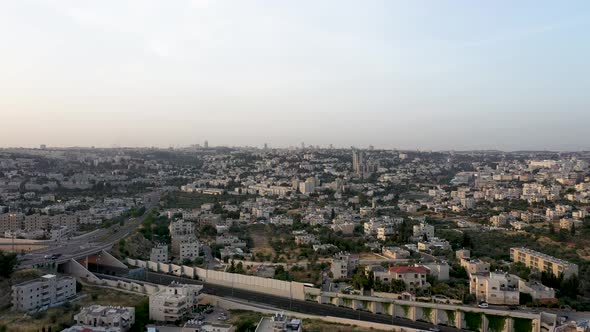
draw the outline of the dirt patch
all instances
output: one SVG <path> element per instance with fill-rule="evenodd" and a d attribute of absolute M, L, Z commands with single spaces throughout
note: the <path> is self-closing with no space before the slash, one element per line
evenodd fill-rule
<path fill-rule="evenodd" d="M 271 257 L 274 257 L 276 253 L 270 244 L 270 240 L 273 238 L 273 234 L 267 229 L 265 225 L 253 225 L 248 228 L 249 234 L 252 239 L 254 247 L 250 250 L 255 256 L 257 253 L 261 253 L 264 255 L 271 255 Z"/>
<path fill-rule="evenodd" d="M 135 232 L 128 237 L 121 240 L 112 247 L 111 254 L 118 259 L 124 259 L 125 257 L 129 257 L 138 258 L 144 260 L 149 259 L 150 253 L 153 246 L 152 242 L 147 239 L 140 232 Z"/>

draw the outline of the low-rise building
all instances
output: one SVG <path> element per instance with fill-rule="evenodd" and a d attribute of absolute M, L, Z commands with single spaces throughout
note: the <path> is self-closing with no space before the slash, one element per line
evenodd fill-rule
<path fill-rule="evenodd" d="M 191 285 L 175 283 L 173 283 L 161 290 L 149 296 L 149 318 L 154 321 L 167 322 L 172 323 L 187 318 L 190 313 L 192 313 L 197 304 L 198 296 L 203 286 L 197 285 Z"/>
<path fill-rule="evenodd" d="M 160 244 L 155 247 L 151 249 L 150 257 L 150 261 L 154 262 L 158 262 L 167 263 L 169 258 L 168 257 L 168 247 L 169 246 Z"/>
<path fill-rule="evenodd" d="M 339 279 L 346 278 L 352 275 L 352 273 L 359 263 L 359 255 L 354 255 L 347 253 L 342 252 L 335 255 L 332 261 L 331 266 L 331 270 L 334 279 Z"/>
<path fill-rule="evenodd" d="M 382 254 L 387 257 L 393 259 L 408 259 L 410 256 L 410 252 L 407 250 L 397 247 L 383 247 L 382 250 Z"/>
<path fill-rule="evenodd" d="M 292 319 L 287 316 L 283 313 L 277 313 L 271 317 L 263 317 L 258 324 L 255 332 L 303 332 L 303 322 L 299 319 Z"/>
<path fill-rule="evenodd" d="M 384 275 L 379 275 L 381 281 L 388 282 L 392 280 L 400 280 L 404 281 L 407 289 L 411 291 L 414 291 L 420 288 L 427 286 L 426 276 L 429 272 L 426 268 L 422 267 L 408 266 L 395 266 L 389 268 L 387 272 L 386 272 L 388 276 Z M 378 277 L 376 273 L 374 277 Z"/>
<path fill-rule="evenodd" d="M 469 260 L 470 258 L 470 250 L 466 249 L 459 249 L 461 250 L 457 250 L 455 253 L 456 258 L 460 260 L 466 259 Z"/>
<path fill-rule="evenodd" d="M 73 277 L 48 274 L 40 278 L 25 282 L 12 286 L 12 298 L 13 310 L 22 311 L 28 311 L 40 308 L 47 308 L 61 303 L 75 296 L 76 294 L 76 281 Z"/>
<path fill-rule="evenodd" d="M 426 268 L 429 272 L 429 274 L 435 277 L 439 280 L 443 281 L 445 280 L 449 280 L 450 267 L 449 266 L 446 262 L 443 262 L 439 263 L 426 263 L 419 265 Z"/>
<path fill-rule="evenodd" d="M 502 305 L 515 305 L 519 304 L 519 295 L 518 282 L 521 279 L 514 275 L 503 273 L 488 273 L 484 274 L 475 274 L 470 276 L 470 293 L 476 297 L 478 301 L 484 301 L 491 304 Z"/>
<path fill-rule="evenodd" d="M 477 259 L 469 260 L 471 259 L 462 259 L 461 261 L 461 265 L 466 271 L 469 275 L 476 274 L 480 274 L 489 273 L 490 271 L 490 264 Z"/>
<path fill-rule="evenodd" d="M 191 240 L 187 240 L 180 243 L 179 253 L 179 257 L 181 262 L 186 259 L 193 261 L 194 260 L 199 256 L 200 244 L 198 240 L 194 239 L 189 239 Z"/>
<path fill-rule="evenodd" d="M 535 281 L 531 281 L 527 282 L 525 280 L 519 279 L 518 286 L 519 292 L 523 293 L 530 294 L 533 300 L 538 301 L 555 301 L 555 290 L 552 288 L 543 285 L 539 282 Z"/>
<path fill-rule="evenodd" d="M 73 317 L 76 322 L 76 325 L 62 331 L 63 332 L 82 332 L 86 331 L 99 332 L 123 332 L 128 331 L 135 321 L 135 308 L 131 307 L 118 307 L 112 306 L 91 305 L 91 306 L 82 308 L 80 312 Z"/>
<path fill-rule="evenodd" d="M 416 239 L 423 239 L 425 236 L 428 240 L 434 237 L 434 226 L 428 224 L 424 222 L 421 223 L 413 226 L 413 237 Z"/>
<path fill-rule="evenodd" d="M 522 262 L 526 266 L 534 270 L 551 273 L 555 276 L 563 275 L 564 279 L 578 274 L 578 265 L 547 255 L 546 254 L 522 247 L 518 248 L 510 248 L 510 257 L 515 262 Z"/>

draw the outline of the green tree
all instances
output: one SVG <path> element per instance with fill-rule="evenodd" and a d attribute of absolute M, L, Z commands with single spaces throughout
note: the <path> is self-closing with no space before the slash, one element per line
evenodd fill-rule
<path fill-rule="evenodd" d="M 5 253 L 2 251 L 0 251 L 0 276 L 7 278 L 11 276 L 18 263 L 17 255 L 14 253 Z"/>
<path fill-rule="evenodd" d="M 396 279 L 392 279 L 390 285 L 390 292 L 395 293 L 400 293 L 406 290 L 406 285 L 404 281 L 402 280 Z"/>
<path fill-rule="evenodd" d="M 131 327 L 129 331 L 132 332 L 142 332 L 146 330 L 145 326 L 149 323 L 149 301 L 146 299 L 139 304 L 135 308 L 135 323 Z"/>
<path fill-rule="evenodd" d="M 570 231 L 572 236 L 575 236 L 576 232 L 576 229 L 575 224 L 572 224 L 571 230 Z"/>

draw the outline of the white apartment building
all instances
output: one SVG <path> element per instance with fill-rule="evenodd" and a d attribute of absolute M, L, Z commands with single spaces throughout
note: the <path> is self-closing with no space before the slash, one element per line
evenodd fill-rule
<path fill-rule="evenodd" d="M 381 281 L 385 282 L 389 282 L 394 279 L 404 281 L 407 289 L 411 291 L 427 286 L 426 276 L 429 272 L 426 268 L 422 267 L 408 266 L 393 266 L 395 267 L 390 267 L 388 271 L 382 274 L 375 273 L 375 278 L 379 277 Z"/>
<path fill-rule="evenodd" d="M 157 246 L 151 249 L 150 257 L 150 261 L 155 262 L 159 262 L 166 263 L 169 261 L 168 252 L 168 246 L 166 245 L 157 245 Z"/>
<path fill-rule="evenodd" d="M 334 279 L 341 279 L 349 277 L 359 264 L 359 255 L 354 255 L 347 253 L 342 252 L 337 254 L 336 254 L 332 260 L 331 266 L 331 270 Z"/>
<path fill-rule="evenodd" d="M 470 275 L 470 293 L 476 296 L 478 301 L 484 301 L 491 304 L 502 305 L 515 305 L 519 304 L 519 294 L 518 285 L 520 278 L 514 275 L 502 273 L 495 273 L 491 273 Z"/>
<path fill-rule="evenodd" d="M 62 331 L 63 332 L 80 332 L 84 331 L 103 332 L 124 332 L 128 331 L 135 321 L 135 308 L 131 307 L 102 306 L 100 305 L 92 305 L 88 307 L 83 307 L 79 313 L 74 316 L 74 320 L 76 321 L 76 325 Z"/>
<path fill-rule="evenodd" d="M 73 277 L 65 276 L 59 276 L 48 274 L 40 278 L 25 282 L 12 286 L 12 298 L 13 310 L 22 311 L 28 311 L 43 307 L 51 307 L 75 296 L 76 294 L 76 281 Z"/>
<path fill-rule="evenodd" d="M 50 231 L 50 236 L 51 240 L 55 241 L 59 241 L 63 239 L 65 239 L 69 236 L 71 232 L 69 228 L 65 226 L 56 226 L 58 227 L 53 227 Z"/>
<path fill-rule="evenodd" d="M 194 234 L 195 230 L 195 223 L 183 220 L 177 220 L 179 221 L 174 221 L 169 224 L 169 230 L 171 237 L 179 236 L 184 235 L 190 235 Z"/>
<path fill-rule="evenodd" d="M 293 218 L 289 217 L 285 215 L 279 215 L 270 218 L 270 223 L 273 224 L 278 225 L 282 225 L 291 226 L 293 223 Z"/>
<path fill-rule="evenodd" d="M 315 192 L 316 182 L 314 178 L 309 178 L 304 182 L 299 183 L 299 189 L 300 193 L 305 194 L 309 194 Z"/>
<path fill-rule="evenodd" d="M 578 275 L 578 265 L 547 255 L 546 254 L 522 247 L 518 248 L 515 247 L 510 249 L 510 257 L 515 262 L 522 262 L 528 267 L 535 270 L 548 272 L 556 276 L 563 274 L 564 278 L 568 278 L 575 274 Z"/>
<path fill-rule="evenodd" d="M 291 319 L 287 317 L 284 313 L 277 313 L 271 317 L 263 317 L 258 324 L 254 332 L 303 332 L 303 322 L 299 319 Z"/>
<path fill-rule="evenodd" d="M 469 275 L 478 274 L 482 274 L 489 273 L 490 271 L 490 264 L 476 259 L 473 260 L 469 259 L 461 259 L 460 265 L 464 268 Z"/>
<path fill-rule="evenodd" d="M 413 237 L 416 239 L 421 239 L 425 236 L 429 239 L 433 238 L 434 236 L 434 226 L 424 222 L 413 226 Z"/>
<path fill-rule="evenodd" d="M 149 318 L 155 321 L 172 323 L 178 320 L 181 320 L 187 317 L 195 308 L 198 300 L 198 296 L 203 287 L 199 285 L 193 285 L 179 284 L 173 282 L 173 283 L 149 297 Z"/>
<path fill-rule="evenodd" d="M 377 239 L 384 241 L 386 241 L 388 236 L 395 234 L 395 229 L 394 225 L 390 224 L 385 224 L 378 227 L 377 228 Z"/>
<path fill-rule="evenodd" d="M 193 261 L 194 260 L 199 256 L 200 245 L 199 241 L 193 238 L 194 239 L 189 239 L 180 243 L 179 253 L 179 257 L 181 262 L 186 259 Z"/>

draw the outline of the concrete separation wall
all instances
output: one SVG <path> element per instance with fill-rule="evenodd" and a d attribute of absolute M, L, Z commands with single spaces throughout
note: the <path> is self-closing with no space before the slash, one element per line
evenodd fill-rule
<path fill-rule="evenodd" d="M 415 329 L 384 324 L 349 319 L 329 316 L 321 316 L 309 315 L 296 312 L 286 311 L 282 311 L 290 317 L 294 317 L 302 319 L 309 319 L 320 320 L 328 322 L 374 329 L 377 330 L 403 332 L 415 332 L 420 331 Z M 202 297 L 201 302 L 211 304 L 227 310 L 243 310 L 259 312 L 270 316 L 278 311 L 271 308 L 265 308 L 261 306 L 257 306 L 235 300 L 231 300 L 206 294 Z"/>
<path fill-rule="evenodd" d="M 283 281 L 267 278 L 210 270 L 182 265 L 163 263 L 127 258 L 127 264 L 136 267 L 145 267 L 151 271 L 172 274 L 193 279 L 198 279 L 208 283 L 263 293 L 300 300 L 305 300 L 305 295 L 303 283 Z"/>

